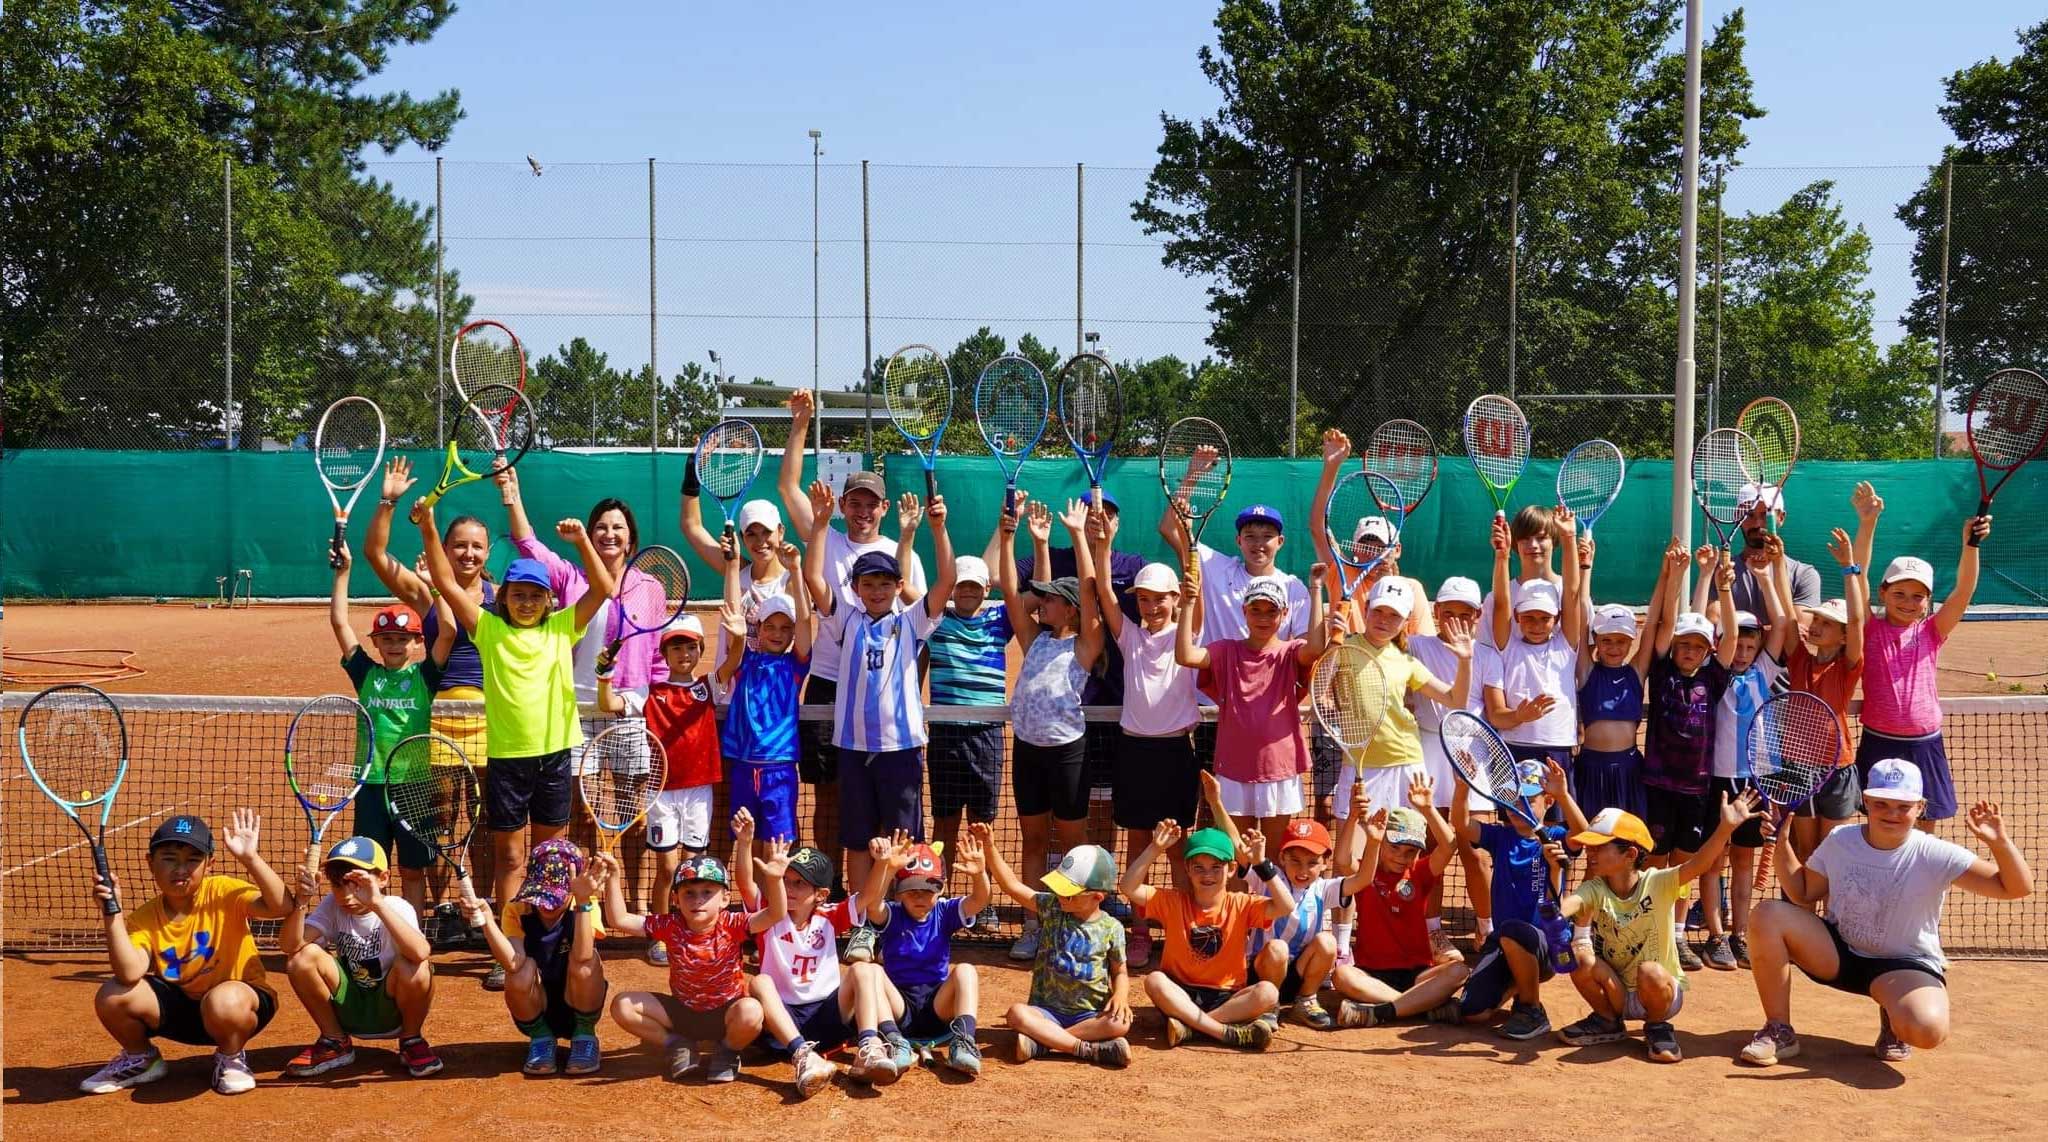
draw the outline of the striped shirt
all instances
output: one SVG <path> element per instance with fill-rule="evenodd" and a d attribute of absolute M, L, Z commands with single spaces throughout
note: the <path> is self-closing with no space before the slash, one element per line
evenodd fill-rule
<path fill-rule="evenodd" d="M 1007 645 L 1013 634 L 1004 603 L 988 601 L 973 616 L 963 616 L 949 608 L 941 617 L 928 642 L 931 701 L 938 705 L 987 706 L 1002 705 L 1006 702 Z"/>
<path fill-rule="evenodd" d="M 1329 923 L 1329 913 L 1340 906 L 1343 899 L 1343 877 L 1318 878 L 1305 888 L 1289 882 L 1289 890 L 1295 901 L 1295 910 L 1266 927 L 1253 928 L 1247 957 L 1256 957 L 1270 940 L 1279 939 L 1289 948 L 1290 958 L 1298 957 Z M 1260 898 L 1271 898 L 1269 882 L 1254 878 L 1248 886 Z"/>
<path fill-rule="evenodd" d="M 851 542 L 844 532 L 835 527 L 828 529 L 825 542 L 825 577 L 836 597 L 835 609 L 841 613 L 861 610 L 861 603 L 849 574 L 853 565 L 863 553 L 878 552 L 894 557 L 898 541 L 879 537 L 862 543 Z M 836 633 L 827 638 L 824 632 L 831 624 L 821 624 L 820 641 L 828 644 L 814 648 L 811 672 L 814 678 L 836 681 L 842 677 L 839 671 L 841 659 L 829 644 L 838 637 Z M 902 574 L 912 589 L 921 594 L 928 588 L 921 558 L 913 554 L 907 566 L 902 567 Z"/>
<path fill-rule="evenodd" d="M 840 606 L 821 624 L 821 641 L 838 646 L 834 744 L 842 748 L 865 752 L 884 752 L 921 747 L 928 743 L 917 663 L 920 647 L 929 638 L 936 625 L 923 601 L 906 611 L 899 600 L 892 600 L 892 613 L 872 620 L 860 606 Z"/>

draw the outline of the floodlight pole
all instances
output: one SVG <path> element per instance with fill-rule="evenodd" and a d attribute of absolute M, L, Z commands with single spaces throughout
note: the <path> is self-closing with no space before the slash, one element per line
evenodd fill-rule
<path fill-rule="evenodd" d="M 1702 0 L 1686 0 L 1686 54 L 1684 88 L 1684 126 L 1681 178 L 1680 256 L 1677 279 L 1678 337 L 1672 451 L 1671 533 L 1689 550 L 1691 546 L 1692 508 L 1691 454 L 1695 415 L 1695 324 L 1698 190 L 1700 137 Z M 1689 597 L 1690 583 L 1681 582 L 1681 598 Z"/>

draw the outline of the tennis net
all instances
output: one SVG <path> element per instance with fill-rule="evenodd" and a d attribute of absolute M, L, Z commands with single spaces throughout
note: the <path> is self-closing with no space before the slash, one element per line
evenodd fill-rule
<path fill-rule="evenodd" d="M 255 808 L 262 816 L 262 851 L 285 874 L 302 858 L 308 839 L 306 823 L 282 776 L 282 746 L 287 726 L 305 698 L 117 695 L 130 737 L 130 766 L 107 827 L 110 858 L 130 908 L 152 894 L 144 852 L 149 833 L 168 815 L 198 813 L 217 825 L 235 808 Z M 97 946 L 102 938 L 91 892 L 92 866 L 84 839 L 34 787 L 16 758 L 0 781 L 0 903 L 4 903 L 4 943 L 11 950 L 39 950 Z M 1958 697 L 1944 700 L 1944 733 L 1958 792 L 1964 806 L 1981 797 L 2000 803 L 2007 830 L 2031 860 L 2048 859 L 2048 696 Z M 1944 945 L 1953 956 L 1991 958 L 2048 958 L 2048 893 L 2017 902 L 1996 902 L 1954 892 L 1945 911 Z M 990 726 L 1001 729 L 1005 779 L 997 783 L 993 832 L 1006 857 L 1015 862 L 1022 843 L 1007 781 L 1010 748 L 1007 707 L 936 707 L 929 709 L 933 754 L 957 755 L 970 737 L 987 740 Z M 1110 816 L 1108 777 L 1118 740 L 1116 707 L 1090 707 L 1087 758 L 1094 795 L 1088 837 L 1124 858 L 1122 839 Z M 1445 926 L 1456 934 L 1471 931 L 1459 861 L 1452 861 L 1445 898 Z M 979 924 L 962 935 L 969 939 L 1006 940 L 1014 936 L 1022 914 L 999 901 L 994 924 Z M 628 871 L 637 877 L 634 898 L 644 906 L 655 865 L 628 846 Z M 1325 801 L 1336 774 L 1335 753 L 1318 748 L 1315 785 Z M 480 832 L 471 854 L 477 884 L 489 885 L 488 843 Z M 721 786 L 714 813 L 713 850 L 725 855 L 726 796 Z M 936 800 L 974 804 L 971 789 L 927 789 L 926 813 Z M 1938 834 L 1979 850 L 1960 818 L 1941 823 Z M 809 831 L 814 789 L 804 785 L 797 815 L 800 832 Z M 3 698 L 9 728 L 29 695 L 12 692 Z M 587 821 L 579 819 L 569 835 L 586 846 L 592 839 Z M 830 707 L 805 707 L 806 722 L 829 722 Z M 328 831 L 334 840 L 348 834 L 347 813 Z M 954 873 L 952 891 L 966 891 L 965 878 Z M 1153 870 L 1154 883 L 1164 883 L 1164 865 Z M 264 925 L 258 934 L 270 938 L 275 925 Z"/>

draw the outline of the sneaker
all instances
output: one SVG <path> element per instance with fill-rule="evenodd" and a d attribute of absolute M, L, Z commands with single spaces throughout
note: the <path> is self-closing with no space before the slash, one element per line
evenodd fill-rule
<path fill-rule="evenodd" d="M 1524 1041 L 1537 1038 L 1550 1032 L 1551 1026 L 1546 1010 L 1541 1003 L 1525 1006 L 1516 1004 L 1512 1009 L 1508 1018 L 1499 1028 L 1499 1033 L 1506 1038 Z"/>
<path fill-rule="evenodd" d="M 1292 1007 L 1291 1018 L 1295 1022 L 1316 1030 L 1329 1030 L 1335 1026 L 1335 1020 L 1315 996 L 1299 999 Z"/>
<path fill-rule="evenodd" d="M 1274 1027 L 1262 1018 L 1244 1022 L 1226 1025 L 1222 1041 L 1224 1045 L 1243 1050 L 1265 1050 L 1273 1039 Z"/>
<path fill-rule="evenodd" d="M 1014 1062 L 1020 1064 L 1031 1061 L 1044 1053 L 1045 1049 L 1042 1044 L 1021 1032 L 1017 1032 L 1014 1037 L 1012 1057 Z M 1091 1045 L 1084 1043 L 1083 1047 L 1084 1051 Z"/>
<path fill-rule="evenodd" d="M 800 1039 L 795 1045 L 791 1055 L 796 1093 L 800 1099 L 808 1099 L 829 1086 L 836 1072 L 836 1068 L 829 1061 L 818 1055 L 812 1043 Z"/>
<path fill-rule="evenodd" d="M 1613 1042 L 1626 1038 L 1626 1032 L 1622 1021 L 1593 1012 L 1584 1018 L 1557 1031 L 1557 1037 L 1568 1046 L 1586 1046 Z"/>
<path fill-rule="evenodd" d="M 1737 961 L 1725 936 L 1712 936 L 1707 943 L 1704 959 L 1707 966 L 1716 970 L 1727 971 L 1737 970 Z"/>
<path fill-rule="evenodd" d="M 646 962 L 653 966 L 664 967 L 668 966 L 669 962 L 668 950 L 664 942 L 657 940 L 650 942 L 645 954 Z"/>
<path fill-rule="evenodd" d="M 741 1068 L 741 1060 L 739 1052 L 721 1043 L 712 1053 L 705 1065 L 705 1082 L 713 1084 L 721 1084 L 735 1081 Z"/>
<path fill-rule="evenodd" d="M 412 1077 L 426 1077 L 442 1071 L 444 1063 L 423 1038 L 416 1036 L 399 1041 L 398 1054 L 401 1062 Z"/>
<path fill-rule="evenodd" d="M 167 1065 L 157 1050 L 151 1049 L 140 1053 L 120 1052 L 105 1065 L 80 1082 L 79 1089 L 87 1094 L 106 1094 L 159 1080 L 167 1074 Z"/>
<path fill-rule="evenodd" d="M 1463 1014 L 1460 1001 L 1456 998 L 1452 998 L 1429 1010 L 1425 1015 L 1426 1022 L 1441 1024 L 1456 1024 L 1462 1022 Z"/>
<path fill-rule="evenodd" d="M 563 1073 L 571 1075 L 586 1075 L 598 1072 L 601 1065 L 601 1053 L 599 1041 L 595 1035 L 579 1035 L 571 1038 L 568 1059 Z"/>
<path fill-rule="evenodd" d="M 1738 966 L 1743 969 L 1749 969 L 1751 965 L 1750 953 L 1745 937 L 1739 934 L 1729 935 L 1728 946 Z"/>
<path fill-rule="evenodd" d="M 1084 1044 L 1079 1057 L 1096 1065 L 1112 1069 L 1122 1069 L 1129 1065 L 1131 1058 L 1130 1044 L 1126 1038 L 1120 1037 L 1113 1039 Z"/>
<path fill-rule="evenodd" d="M 890 1052 L 891 1064 L 895 1074 L 899 1076 L 907 1074 L 916 1068 L 921 1054 L 912 1047 L 907 1038 L 900 1033 L 882 1036 Z"/>
<path fill-rule="evenodd" d="M 1127 939 L 1126 967 L 1133 970 L 1145 968 L 1150 961 L 1153 951 L 1153 938 L 1148 924 L 1140 923 L 1131 929 Z"/>
<path fill-rule="evenodd" d="M 1701 901 L 1696 895 L 1688 908 L 1685 919 L 1685 928 L 1689 931 L 1703 930 L 1705 926 L 1704 921 L 1704 915 Z"/>
<path fill-rule="evenodd" d="M 1791 1025 L 1772 1021 L 1765 1024 L 1738 1054 L 1738 1061 L 1758 1066 L 1770 1066 L 1798 1055 L 1801 1049 L 1799 1040 Z"/>
<path fill-rule="evenodd" d="M 355 1056 L 351 1040 L 345 1035 L 338 1040 L 322 1037 L 298 1053 L 285 1067 L 285 1074 L 295 1077 L 313 1077 L 353 1063 Z"/>
<path fill-rule="evenodd" d="M 669 1081 L 680 1082 L 698 1065 L 696 1048 L 693 1042 L 672 1037 L 665 1045 L 665 1073 Z M 548 1053 L 552 1060 L 552 1048 Z"/>
<path fill-rule="evenodd" d="M 873 961 L 877 936 L 875 929 L 866 923 L 861 923 L 854 928 L 849 936 L 846 948 L 842 958 L 845 963 L 865 963 Z"/>
<path fill-rule="evenodd" d="M 1683 1058 L 1672 1023 L 1666 1022 L 1645 1022 L 1643 1032 L 1649 1059 L 1654 1062 L 1665 1063 L 1677 1063 Z"/>
<path fill-rule="evenodd" d="M 1037 919 L 1033 917 L 1027 921 L 1021 933 L 1008 950 L 1008 959 L 1021 962 L 1034 960 L 1038 953 L 1041 937 L 1041 930 Z"/>
<path fill-rule="evenodd" d="M 1688 973 L 1703 971 L 1705 966 L 1690 941 L 1683 939 L 1676 940 L 1677 948 L 1677 958 L 1682 969 Z"/>
<path fill-rule="evenodd" d="M 253 1090 L 256 1085 L 256 1079 L 249 1065 L 245 1051 L 228 1054 L 216 1051 L 214 1057 L 213 1090 L 222 1095 L 235 1095 Z"/>
<path fill-rule="evenodd" d="M 971 1038 L 955 1033 L 947 1043 L 943 1054 L 937 1057 L 948 1068 L 959 1073 L 971 1076 L 979 1075 L 981 1071 L 982 1055 L 979 1046 Z"/>
<path fill-rule="evenodd" d="M 1377 1026 L 1377 1021 L 1373 1005 L 1346 999 L 1341 1004 L 1335 1021 L 1337 1027 L 1345 1029 L 1366 1028 Z"/>
<path fill-rule="evenodd" d="M 548 1075 L 558 1073 L 556 1040 L 551 1037 L 530 1039 L 522 1069 L 524 1073 L 532 1075 Z"/>
<path fill-rule="evenodd" d="M 894 1082 L 899 1077 L 889 1044 L 878 1036 L 864 1041 L 858 1049 L 853 1074 L 854 1078 L 873 1085 L 887 1085 Z"/>
<path fill-rule="evenodd" d="M 1888 1063 L 1904 1062 L 1912 1056 L 1912 1047 L 1897 1037 L 1892 1028 L 1888 1013 L 1881 1008 L 1880 1013 L 1881 1022 L 1880 1033 L 1874 1049 L 1877 1058 Z"/>
<path fill-rule="evenodd" d="M 502 992 L 505 987 L 506 974 L 503 965 L 494 961 L 482 981 L 483 990 L 494 992 Z"/>
<path fill-rule="evenodd" d="M 995 905 L 992 903 L 985 906 L 981 912 L 976 915 L 973 922 L 973 927 L 980 931 L 989 932 L 995 931 L 1001 925 L 1001 919 Z"/>
<path fill-rule="evenodd" d="M 1192 1032 L 1184 1023 L 1168 1015 L 1165 1020 L 1165 1047 L 1170 1049 L 1183 1043 L 1191 1037 Z"/>
<path fill-rule="evenodd" d="M 1453 944 L 1450 935 L 1439 927 L 1429 932 L 1429 941 L 1431 949 L 1433 965 L 1442 965 L 1463 962 L 1463 956 Z"/>

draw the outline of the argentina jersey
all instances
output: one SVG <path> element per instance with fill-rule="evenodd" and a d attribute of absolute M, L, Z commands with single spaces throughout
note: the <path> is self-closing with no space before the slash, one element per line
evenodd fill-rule
<path fill-rule="evenodd" d="M 835 703 L 835 744 L 846 749 L 874 753 L 924 747 L 927 741 L 918 670 L 919 645 L 927 640 L 935 624 L 922 600 L 906 612 L 898 600 L 893 613 L 873 620 L 859 606 L 840 606 L 826 623 L 839 638 L 839 682 Z"/>

